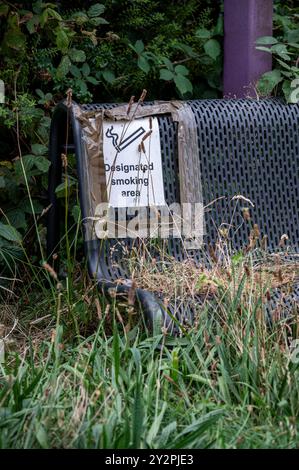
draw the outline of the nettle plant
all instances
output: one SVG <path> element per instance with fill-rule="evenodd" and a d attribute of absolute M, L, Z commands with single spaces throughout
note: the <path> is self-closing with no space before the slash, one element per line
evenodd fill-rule
<path fill-rule="evenodd" d="M 257 49 L 269 53 L 273 55 L 274 69 L 265 73 L 258 82 L 257 87 L 258 93 L 263 96 L 268 96 L 272 94 L 279 95 L 283 95 L 287 103 L 291 103 L 295 104 L 299 102 L 299 14 L 294 9 L 294 13 L 290 16 L 283 14 L 275 14 L 274 19 L 275 29 L 279 29 L 277 37 L 267 36 L 262 37 L 257 40 Z"/>

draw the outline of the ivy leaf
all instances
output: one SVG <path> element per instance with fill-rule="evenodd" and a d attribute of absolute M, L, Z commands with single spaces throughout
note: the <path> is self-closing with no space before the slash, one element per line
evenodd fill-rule
<path fill-rule="evenodd" d="M 171 71 L 167 69 L 161 69 L 160 72 L 160 79 L 168 81 L 172 80 L 174 76 L 174 73 Z"/>
<path fill-rule="evenodd" d="M 12 226 L 7 224 L 4 224 L 0 222 L 0 237 L 1 237 L 9 241 L 17 242 L 21 242 L 22 241 L 22 237 L 20 233 Z"/>
<path fill-rule="evenodd" d="M 204 49 L 207 55 L 213 59 L 214 61 L 220 55 L 221 51 L 220 45 L 218 41 L 214 39 L 209 39 L 204 45 Z"/>
<path fill-rule="evenodd" d="M 84 62 L 86 59 L 86 55 L 84 51 L 82 50 L 80 50 L 73 48 L 71 49 L 70 49 L 68 53 L 71 60 L 75 62 Z"/>
<path fill-rule="evenodd" d="M 5 188 L 6 184 L 5 183 L 5 178 L 2 176 L 0 176 L 0 189 L 1 189 Z"/>
<path fill-rule="evenodd" d="M 179 74 L 174 76 L 174 81 L 176 86 L 182 95 L 183 95 L 188 92 L 192 92 L 193 88 L 192 84 L 189 79 L 182 75 Z"/>
<path fill-rule="evenodd" d="M 210 31 L 205 28 L 201 28 L 197 30 L 195 34 L 198 38 L 203 39 L 210 39 L 211 37 L 211 31 Z"/>
<path fill-rule="evenodd" d="M 276 44 L 279 42 L 274 37 L 270 36 L 265 36 L 261 37 L 256 40 L 256 44 L 261 45 L 271 45 Z"/>
<path fill-rule="evenodd" d="M 258 82 L 258 91 L 263 95 L 269 95 L 278 83 L 280 83 L 283 79 L 283 78 L 280 71 L 276 69 L 272 70 L 272 71 L 264 73 L 263 75 Z"/>
<path fill-rule="evenodd" d="M 185 66 L 181 65 L 177 65 L 175 68 L 175 72 L 176 74 L 180 74 L 185 76 L 189 74 L 189 71 Z"/>
<path fill-rule="evenodd" d="M 97 3 L 93 5 L 89 8 L 89 9 L 87 13 L 90 18 L 96 17 L 101 15 L 105 10 L 105 6 L 103 4 Z"/>
<path fill-rule="evenodd" d="M 141 55 L 141 57 L 140 55 L 137 62 L 139 67 L 139 68 L 147 74 L 150 70 L 150 66 L 149 63 L 145 57 Z"/>

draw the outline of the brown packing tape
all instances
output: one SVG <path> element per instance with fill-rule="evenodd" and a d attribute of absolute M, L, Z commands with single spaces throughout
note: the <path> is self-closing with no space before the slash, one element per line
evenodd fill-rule
<path fill-rule="evenodd" d="M 85 111 L 77 105 L 73 104 L 73 113 L 80 123 L 82 131 L 82 139 L 87 158 L 88 165 L 87 172 L 88 187 L 90 188 L 90 205 L 88 217 L 93 218 L 97 205 L 103 202 L 107 202 L 107 192 L 103 152 L 103 120 L 127 121 L 150 116 L 170 114 L 174 122 L 178 122 L 178 152 L 180 191 L 180 199 L 181 203 L 195 203 L 202 204 L 202 193 L 200 169 L 199 164 L 196 123 L 191 107 L 185 103 L 180 101 L 157 101 L 150 105 L 142 105 L 139 103 L 135 103 L 131 106 L 129 114 L 127 113 L 128 105 L 121 105 L 111 109 L 103 109 L 99 111 Z M 90 239 L 94 238 L 94 230 L 86 230 Z M 202 241 L 202 229 L 198 239 Z"/>

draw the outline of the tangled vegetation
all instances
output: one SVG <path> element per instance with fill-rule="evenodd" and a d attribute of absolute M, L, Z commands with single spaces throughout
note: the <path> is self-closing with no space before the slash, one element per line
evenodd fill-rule
<path fill-rule="evenodd" d="M 68 154 L 67 176 L 56 194 L 61 198 L 66 226 L 61 249 L 61 271 L 58 275 L 46 260 L 45 247 L 47 204 L 48 138 L 53 109 L 71 88 L 73 100 L 80 102 L 124 102 L 144 88 L 148 89 L 148 99 L 181 99 L 222 97 L 223 2 L 208 0 L 104 0 L 100 2 L 77 0 L 50 2 L 11 2 L 4 0 L 0 6 L 0 79 L 5 83 L 5 103 L 0 106 L 0 340 L 0 392 L 0 448 L 298 448 L 299 382 L 298 325 L 298 304 L 287 318 L 280 314 L 279 305 L 270 325 L 264 312 L 272 290 L 279 286 L 289 292 L 298 276 L 298 260 L 281 263 L 280 255 L 255 257 L 255 246 L 236 254 L 227 251 L 224 264 L 212 258 L 209 269 L 196 266 L 190 260 L 182 264 L 170 259 L 145 258 L 133 249 L 128 255 L 133 288 L 147 288 L 163 296 L 167 308 L 167 299 L 191 297 L 196 305 L 195 322 L 187 326 L 180 337 L 172 338 L 160 327 L 149 335 L 144 327 L 144 320 L 129 302 L 108 301 L 99 294 L 97 284 L 88 278 L 84 261 L 75 158 Z M 259 92 L 261 96 L 277 95 L 291 101 L 293 79 L 298 79 L 298 10 L 295 0 L 275 2 L 275 25 L 273 37 L 260 39 L 257 46 L 273 54 L 275 67 L 259 81 Z M 5 347 L 5 361 L 1 355 L 3 343 Z"/>

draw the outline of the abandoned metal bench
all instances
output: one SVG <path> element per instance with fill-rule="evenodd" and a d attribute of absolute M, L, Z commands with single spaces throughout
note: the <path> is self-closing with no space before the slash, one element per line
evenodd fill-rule
<path fill-rule="evenodd" d="M 205 230 L 203 248 L 185 251 L 179 238 L 173 238 L 166 241 L 169 253 L 179 262 L 189 257 L 199 263 L 206 262 L 205 254 L 209 246 L 215 244 L 225 223 L 233 222 L 225 227 L 229 229 L 231 249 L 236 252 L 248 244 L 250 233 L 250 226 L 244 222 L 242 207 L 249 205 L 251 217 L 262 235 L 267 236 L 268 250 L 272 254 L 279 250 L 280 237 L 288 238 L 289 253 L 299 254 L 299 108 L 295 105 L 286 105 L 278 100 L 267 99 L 263 100 L 196 100 L 187 102 L 195 116 L 203 198 L 205 209 Z M 51 161 L 49 176 L 49 198 L 52 205 L 49 212 L 47 248 L 49 257 L 57 250 L 60 236 L 59 227 L 60 223 L 59 202 L 55 193 L 56 187 L 61 183 L 62 171 L 61 153 L 65 152 L 66 132 L 68 132 L 69 149 L 75 152 L 76 157 L 83 225 L 86 217 L 89 174 L 86 151 L 83 144 L 82 126 L 75 115 L 74 106 L 60 103 L 54 113 L 51 127 L 49 157 Z M 117 296 L 127 296 L 130 290 L 130 283 L 119 283 L 118 279 L 128 279 L 128 254 L 124 256 L 124 247 L 130 250 L 133 241 L 129 239 L 88 240 L 85 236 L 85 250 L 90 276 L 96 280 L 101 291 L 108 295 L 113 287 Z M 166 203 L 180 202 L 177 138 L 177 125 L 169 115 L 158 115 L 164 189 Z M 149 327 L 159 318 L 174 334 L 179 329 L 174 319 L 179 323 L 192 322 L 194 314 L 193 306 L 172 304 L 171 299 L 166 309 L 158 294 L 137 288 L 135 294 Z M 299 298 L 299 286 L 297 281 L 292 293 L 282 300 L 287 312 Z M 111 108 L 117 105 L 87 104 L 80 107 L 85 112 Z M 281 297 L 280 290 L 276 289 L 268 305 L 271 311 Z"/>

